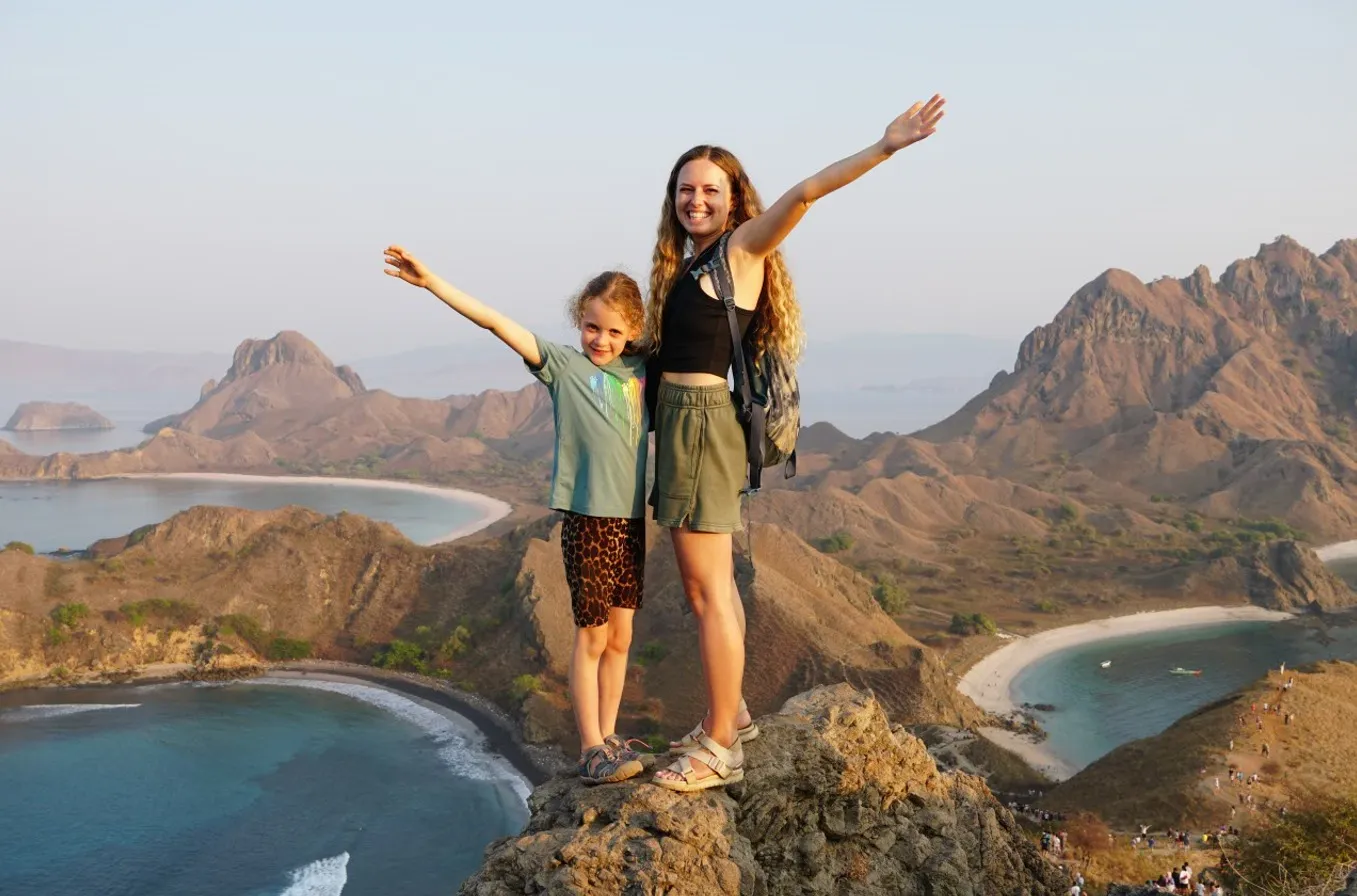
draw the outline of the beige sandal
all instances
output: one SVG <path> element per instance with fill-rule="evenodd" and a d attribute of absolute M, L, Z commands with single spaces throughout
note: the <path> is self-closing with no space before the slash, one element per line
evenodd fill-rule
<path fill-rule="evenodd" d="M 699 721 L 698 725 L 691 731 L 678 740 L 670 742 L 670 750 L 689 752 L 698 748 L 700 738 L 708 734 L 703 726 L 703 722 Z M 741 744 L 749 742 L 758 738 L 760 734 L 760 730 L 752 716 L 750 724 L 737 730 L 738 739 Z M 742 698 L 738 712 L 748 712 L 747 703 Z"/>
<path fill-rule="evenodd" d="M 732 748 L 726 748 L 705 734 L 700 734 L 697 748 L 680 756 L 678 760 L 665 769 L 681 776 L 683 780 L 672 780 L 656 776 L 652 781 L 658 786 L 678 792 L 695 792 L 736 783 L 744 779 L 742 746 L 738 738 Z M 712 772 L 704 777 L 696 777 L 699 773 L 692 763 L 694 759 L 707 765 Z"/>

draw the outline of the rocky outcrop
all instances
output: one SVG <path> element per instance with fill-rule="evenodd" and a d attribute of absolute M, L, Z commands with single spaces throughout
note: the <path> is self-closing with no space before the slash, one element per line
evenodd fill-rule
<path fill-rule="evenodd" d="M 2 429 L 13 431 L 92 430 L 114 429 L 114 423 L 87 406 L 72 402 L 38 402 L 21 403 Z"/>
<path fill-rule="evenodd" d="M 1066 892 L 1070 884 L 1060 869 L 1044 861 L 1012 816 L 975 777 L 940 773 L 921 741 L 890 723 L 873 697 L 840 685 L 818 688 L 787 701 L 778 714 L 760 720 L 763 736 L 746 746 L 746 780 L 727 789 L 680 795 L 655 786 L 646 779 L 589 789 L 572 776 L 560 776 L 538 788 L 531 798 L 532 817 L 524 833 L 492 843 L 481 869 L 460 888 L 464 896 L 627 893 L 705 896 L 745 894 L 912 894 L 942 896 L 1042 896 Z"/>
<path fill-rule="evenodd" d="M 1253 546 L 1236 560 L 1243 572 L 1249 601 L 1266 608 L 1287 611 L 1331 611 L 1350 607 L 1357 603 L 1357 594 L 1339 577 L 1329 570 L 1312 550 L 1292 540 L 1281 540 Z"/>

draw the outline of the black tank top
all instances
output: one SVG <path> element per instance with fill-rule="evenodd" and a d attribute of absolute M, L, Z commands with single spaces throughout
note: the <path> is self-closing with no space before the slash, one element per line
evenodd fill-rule
<path fill-rule="evenodd" d="M 687 373 L 705 373 L 725 377 L 733 362 L 733 349 L 727 313 L 723 302 L 708 295 L 701 288 L 698 277 L 693 274 L 705 264 L 718 243 L 707 249 L 690 264 L 671 289 L 666 299 L 661 324 L 661 341 L 658 358 L 660 372 Z M 736 317 L 742 339 L 756 312 L 736 307 Z"/>

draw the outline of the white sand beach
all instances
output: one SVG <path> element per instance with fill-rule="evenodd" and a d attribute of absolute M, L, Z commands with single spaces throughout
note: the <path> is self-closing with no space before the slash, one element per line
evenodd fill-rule
<path fill-rule="evenodd" d="M 1001 715 L 1012 713 L 1017 709 L 1011 690 L 1013 680 L 1025 667 L 1063 649 L 1092 642 L 1168 630 L 1241 621 L 1277 621 L 1292 618 L 1292 614 L 1247 605 L 1231 607 L 1198 607 L 1127 615 L 1053 629 L 1012 641 L 981 660 L 959 680 L 958 689 L 985 710 Z"/>
<path fill-rule="evenodd" d="M 1279 621 L 1294 617 L 1290 614 L 1247 605 L 1231 607 L 1198 607 L 1121 616 L 1054 629 L 1011 641 L 973 666 L 959 681 L 958 689 L 983 709 L 1001 716 L 1012 714 L 1018 710 L 1011 685 L 1019 673 L 1028 666 L 1064 649 L 1093 642 L 1162 631 L 1240 621 Z M 1031 766 L 1055 781 L 1066 780 L 1080 769 L 1052 753 L 1043 742 L 1015 732 L 993 727 L 977 729 L 979 734 L 1018 755 Z"/>
<path fill-rule="evenodd" d="M 369 479 L 317 476 L 279 476 L 226 473 L 190 473 L 130 473 L 100 478 L 143 479 L 181 479 L 214 482 L 267 483 L 282 482 L 306 484 L 339 485 L 425 493 L 478 508 L 482 513 L 481 518 L 423 542 L 427 545 L 439 544 L 461 538 L 486 528 L 509 514 L 513 508 L 508 503 L 485 495 L 464 490 L 426 484 L 380 479 Z"/>
<path fill-rule="evenodd" d="M 1357 557 L 1357 539 L 1323 546 L 1315 549 L 1315 553 L 1321 561 L 1325 563 Z"/>

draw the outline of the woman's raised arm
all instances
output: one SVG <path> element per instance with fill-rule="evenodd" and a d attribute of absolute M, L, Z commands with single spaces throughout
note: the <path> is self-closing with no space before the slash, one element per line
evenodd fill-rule
<path fill-rule="evenodd" d="M 889 124 L 880 140 L 860 152 L 834 163 L 791 188 L 762 214 L 743 223 L 731 237 L 730 250 L 751 260 L 760 261 L 778 248 L 815 201 L 853 182 L 900 150 L 933 134 L 944 113 L 945 99 L 935 94 L 929 101 L 916 103 Z"/>

